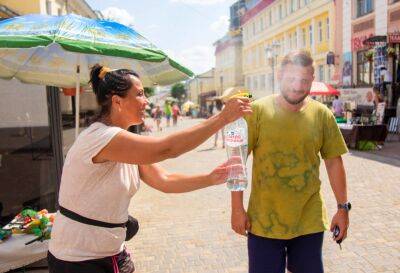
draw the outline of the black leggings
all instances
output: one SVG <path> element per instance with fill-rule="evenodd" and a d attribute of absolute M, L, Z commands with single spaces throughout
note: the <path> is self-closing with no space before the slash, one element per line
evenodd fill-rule
<path fill-rule="evenodd" d="M 49 269 L 49 273 L 87 273 L 91 272 L 102 273 L 131 273 L 135 271 L 134 265 L 130 257 L 129 253 L 124 250 L 118 254 L 113 256 L 96 259 L 82 261 L 76 262 L 71 262 L 58 259 L 49 252 L 47 257 Z"/>

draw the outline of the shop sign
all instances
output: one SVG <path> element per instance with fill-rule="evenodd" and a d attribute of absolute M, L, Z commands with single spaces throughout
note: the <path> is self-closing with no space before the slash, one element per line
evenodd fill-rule
<path fill-rule="evenodd" d="M 388 32 L 388 37 L 389 43 L 400 43 L 400 30 L 399 32 L 389 33 Z"/>
<path fill-rule="evenodd" d="M 342 100 L 347 101 L 353 101 L 358 105 L 373 105 L 372 99 L 373 95 L 372 92 L 372 88 L 342 88 L 344 89 L 339 89 L 341 96 Z"/>
<path fill-rule="evenodd" d="M 364 41 L 373 36 L 375 35 L 371 33 L 372 34 L 366 35 L 355 37 L 352 38 L 352 49 L 353 51 L 357 51 L 361 49 L 365 48 L 373 45 L 365 44 L 364 45 Z"/>

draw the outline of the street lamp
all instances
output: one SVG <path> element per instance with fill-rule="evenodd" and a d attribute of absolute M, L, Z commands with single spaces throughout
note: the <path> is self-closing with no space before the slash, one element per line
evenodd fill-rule
<path fill-rule="evenodd" d="M 271 66 L 272 72 L 272 92 L 274 95 L 275 87 L 275 67 L 277 64 L 277 58 L 279 55 L 280 44 L 278 42 L 274 41 L 271 45 L 266 47 L 265 50 L 267 60 L 269 60 Z"/>

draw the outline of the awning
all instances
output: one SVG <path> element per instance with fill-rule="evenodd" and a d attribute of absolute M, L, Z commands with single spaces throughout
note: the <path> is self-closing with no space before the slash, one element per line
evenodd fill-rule
<path fill-rule="evenodd" d="M 375 46 L 376 44 L 385 43 L 387 42 L 387 36 L 385 35 L 375 35 L 377 36 L 372 36 L 364 40 L 363 43 L 365 45 L 371 46 Z"/>
<path fill-rule="evenodd" d="M 316 82 L 314 81 L 311 88 L 310 95 L 340 95 L 340 92 L 330 85 L 322 82 Z"/>

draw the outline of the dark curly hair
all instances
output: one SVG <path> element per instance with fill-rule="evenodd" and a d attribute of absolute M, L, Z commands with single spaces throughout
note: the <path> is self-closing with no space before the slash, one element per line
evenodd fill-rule
<path fill-rule="evenodd" d="M 121 97 L 127 97 L 128 91 L 132 86 L 131 76 L 136 76 L 134 77 L 140 78 L 138 74 L 132 70 L 126 69 L 119 69 L 110 71 L 106 73 L 102 79 L 99 76 L 103 66 L 96 63 L 91 69 L 90 76 L 90 81 L 89 81 L 96 96 L 97 102 L 100 107 L 100 110 L 96 120 L 98 120 L 110 114 L 111 104 L 111 99 L 113 95 L 117 95 Z"/>

